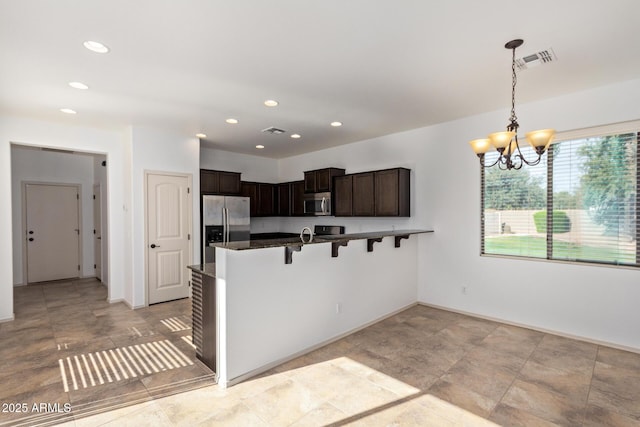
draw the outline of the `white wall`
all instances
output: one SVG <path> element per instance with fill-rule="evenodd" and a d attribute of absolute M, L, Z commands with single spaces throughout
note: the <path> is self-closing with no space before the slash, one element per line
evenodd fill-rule
<path fill-rule="evenodd" d="M 108 182 L 110 188 L 109 197 L 109 256 L 112 261 L 109 266 L 109 273 L 111 280 L 109 288 L 109 299 L 114 300 L 123 299 L 128 281 L 123 259 L 126 245 L 123 234 L 128 219 L 126 214 L 127 206 L 123 197 L 125 166 L 123 148 L 123 136 L 121 132 L 68 125 L 7 116 L 1 116 L 0 124 L 0 200 L 12 200 L 11 179 L 11 143 L 46 147 L 94 153 L 105 154 L 109 163 Z M 12 208 L 0 209 L 0 233 L 7 238 L 0 239 L 0 320 L 13 318 L 13 281 Z"/>
<path fill-rule="evenodd" d="M 507 122 L 508 111 L 504 110 L 334 148 L 281 160 L 279 165 L 281 181 L 296 179 L 302 171 L 331 166 L 344 167 L 347 173 L 398 166 L 412 168 L 412 217 L 408 219 L 350 219 L 346 218 L 310 219 L 289 219 L 283 227 L 296 231 L 302 226 L 317 223 L 345 224 L 348 232 L 378 228 L 433 228 L 435 232 L 430 239 L 420 239 L 419 253 L 418 296 L 422 302 L 617 345 L 640 349 L 640 335 L 637 331 L 640 313 L 636 306 L 640 298 L 640 270 L 615 268 L 479 256 L 480 240 L 480 175 L 478 160 L 466 142 L 499 129 Z M 640 79 L 517 107 L 522 130 L 550 127 L 564 131 L 624 121 L 639 119 Z M 462 285 L 467 286 L 467 295 L 461 293 Z"/>
<path fill-rule="evenodd" d="M 284 248 L 275 248 L 236 251 L 216 249 L 216 269 L 219 304 L 225 312 L 220 315 L 221 340 L 220 383 L 225 384 L 242 375 L 288 357 L 415 303 L 416 299 L 417 249 L 419 238 L 429 240 L 430 235 L 415 235 L 402 241 L 400 248 L 394 248 L 394 239 L 389 237 L 374 245 L 374 252 L 368 254 L 366 240 L 350 241 L 347 247 L 340 247 L 338 258 L 331 258 L 331 243 L 305 245 L 300 252 L 293 252 L 293 264 L 284 264 Z M 336 304 L 340 304 L 340 313 L 336 313 Z"/>
<path fill-rule="evenodd" d="M 81 275 L 85 277 L 94 277 L 93 210 L 94 156 L 85 154 L 76 154 L 36 150 L 24 146 L 12 145 L 12 174 L 13 258 L 13 285 L 19 285 L 24 283 L 26 278 L 23 278 L 23 248 L 24 240 L 23 207 L 23 182 L 81 184 L 81 204 L 82 256 Z"/>
<path fill-rule="evenodd" d="M 204 169 L 218 170 L 236 172 L 241 172 L 241 180 L 248 181 L 275 183 L 279 182 L 278 167 L 278 160 L 255 156 L 239 154 L 206 147 L 200 148 L 200 167 Z"/>
<path fill-rule="evenodd" d="M 199 143 L 198 139 L 161 130 L 141 127 L 134 127 L 129 129 L 132 165 L 131 183 L 132 193 L 132 207 L 133 217 L 131 242 L 132 246 L 133 292 L 130 302 L 133 307 L 139 307 L 147 304 L 146 285 L 145 256 L 147 244 L 145 240 L 145 172 L 169 172 L 185 174 L 192 174 L 192 194 L 199 195 Z M 199 224 L 199 198 L 194 195 L 192 209 L 192 225 Z M 194 259 L 199 258 L 199 251 L 200 237 L 199 233 L 193 233 L 193 240 L 192 250 Z"/>
<path fill-rule="evenodd" d="M 431 185 L 429 205 L 435 231 L 433 241 L 421 248 L 422 266 L 420 274 L 419 297 L 421 301 L 593 340 L 640 349 L 640 337 L 637 327 L 640 323 L 640 310 L 636 307 L 640 297 L 640 270 L 509 259 L 479 256 L 480 238 L 479 206 L 480 200 L 480 178 L 477 160 L 465 141 L 488 134 L 506 121 L 509 112 L 501 111 L 482 115 L 428 129 L 421 129 L 410 134 L 416 145 L 421 141 L 428 141 L 429 148 L 421 165 L 428 169 L 432 181 L 444 185 Z M 550 127 L 563 131 L 637 119 L 640 115 L 637 101 L 640 94 L 640 79 L 525 105 L 517 109 L 522 130 Z M 442 130 L 447 136 L 437 140 L 430 135 L 436 129 Z M 462 284 L 469 286 L 466 296 L 461 293 Z"/>

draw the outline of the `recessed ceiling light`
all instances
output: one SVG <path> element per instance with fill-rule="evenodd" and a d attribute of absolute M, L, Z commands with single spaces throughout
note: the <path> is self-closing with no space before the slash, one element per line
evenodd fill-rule
<path fill-rule="evenodd" d="M 78 113 L 74 110 L 67 108 L 61 108 L 60 111 L 67 114 L 75 114 Z"/>
<path fill-rule="evenodd" d="M 238 120 L 234 118 L 229 118 L 225 120 L 227 122 L 225 123 L 232 124 L 237 124 L 238 122 Z"/>
<path fill-rule="evenodd" d="M 105 53 L 109 52 L 110 49 L 105 45 L 99 42 L 93 41 L 85 41 L 83 44 L 86 48 L 94 52 L 99 53 Z"/>
<path fill-rule="evenodd" d="M 297 134 L 292 134 L 290 137 L 294 139 L 298 139 L 301 138 L 301 135 Z"/>
<path fill-rule="evenodd" d="M 263 149 L 266 147 L 263 145 L 256 145 L 256 149 Z"/>
<path fill-rule="evenodd" d="M 196 134 L 196 137 L 201 138 L 206 138 L 207 136 L 207 135 L 203 133 L 200 133 Z"/>
<path fill-rule="evenodd" d="M 82 90 L 86 90 L 90 88 L 85 84 L 81 82 L 69 82 L 69 87 L 70 85 L 73 89 L 74 88 Z"/>
<path fill-rule="evenodd" d="M 264 100 L 264 105 L 268 107 L 274 107 L 278 105 L 279 104 L 278 101 L 274 100 L 266 100 L 265 102 Z"/>
<path fill-rule="evenodd" d="M 332 121 L 330 125 L 333 127 L 337 127 L 342 126 L 343 123 L 338 121 L 334 121 L 333 123 Z"/>

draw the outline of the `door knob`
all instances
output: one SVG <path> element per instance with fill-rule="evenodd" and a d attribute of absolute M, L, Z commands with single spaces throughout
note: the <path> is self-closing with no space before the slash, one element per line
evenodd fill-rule
<path fill-rule="evenodd" d="M 160 246 L 155 244 L 151 244 L 150 246 L 153 250 L 153 248 L 157 248 L 157 247 L 159 248 Z"/>
<path fill-rule="evenodd" d="M 35 231 L 31 230 L 27 233 L 31 235 L 32 234 L 34 234 L 34 232 Z"/>
<path fill-rule="evenodd" d="M 32 242 L 33 240 L 34 242 L 34 238 L 30 237 L 32 238 L 27 239 Z"/>

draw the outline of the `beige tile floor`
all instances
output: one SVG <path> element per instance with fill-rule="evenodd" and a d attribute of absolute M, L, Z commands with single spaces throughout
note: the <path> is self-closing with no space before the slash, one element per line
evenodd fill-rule
<path fill-rule="evenodd" d="M 191 336 L 191 300 L 185 299 L 133 311 L 122 303 L 108 304 L 106 287 L 96 280 L 78 280 L 53 282 L 14 288 L 14 321 L 0 324 L 0 424 L 31 425 L 69 418 L 69 414 L 64 412 L 64 404 L 70 405 L 73 416 L 84 416 L 138 402 L 145 402 L 173 393 L 215 383 L 212 373 L 195 358 L 195 351 L 188 341 L 182 338 Z"/>
<path fill-rule="evenodd" d="M 224 390 L 210 385 L 175 394 L 151 395 L 140 403 L 89 416 L 75 413 L 73 392 L 61 400 L 72 403 L 72 416 L 62 425 L 163 426 L 322 426 L 326 425 L 399 426 L 640 426 L 640 354 L 632 353 L 422 306 L 416 306 L 325 347 L 277 367 L 255 378 Z M 3 358 L 13 360 L 14 374 L 2 377 L 3 391 L 7 380 L 19 388 L 21 379 L 15 372 L 24 359 L 46 358 L 53 351 L 46 344 L 50 338 L 46 322 L 19 318 L 23 328 L 31 328 L 34 338 L 22 349 L 20 337 L 12 334 L 20 328 L 10 324 L 0 325 Z M 130 316 L 143 318 L 151 329 L 163 311 L 186 314 L 185 301 L 178 301 L 143 310 L 119 310 L 120 321 Z M 60 394 L 59 384 L 44 373 L 35 372 L 31 375 L 39 382 L 41 391 L 19 395 L 16 399 L 52 399 Z M 97 329 L 66 326 L 85 340 L 94 333 L 105 333 L 104 325 L 96 325 Z M 25 290 L 16 294 L 16 307 L 20 300 L 38 291 Z M 73 336 L 62 333 L 68 342 Z M 55 340 L 58 328 L 53 327 Z"/>

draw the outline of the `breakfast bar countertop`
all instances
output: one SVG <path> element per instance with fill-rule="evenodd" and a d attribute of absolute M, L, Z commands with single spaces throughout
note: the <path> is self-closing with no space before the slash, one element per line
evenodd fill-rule
<path fill-rule="evenodd" d="M 220 248 L 232 250 L 243 250 L 282 247 L 301 246 L 310 244 L 331 243 L 340 243 L 347 242 L 351 240 L 372 239 L 378 239 L 386 237 L 395 237 L 408 236 L 413 234 L 432 233 L 434 230 L 420 229 L 411 229 L 407 230 L 397 230 L 377 231 L 358 233 L 327 235 L 314 235 L 311 241 L 306 240 L 304 241 L 299 237 L 290 237 L 271 239 L 266 239 L 237 241 L 222 243 L 211 243 L 210 246 Z"/>

